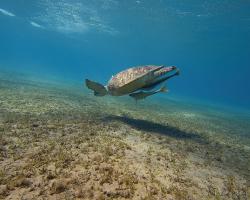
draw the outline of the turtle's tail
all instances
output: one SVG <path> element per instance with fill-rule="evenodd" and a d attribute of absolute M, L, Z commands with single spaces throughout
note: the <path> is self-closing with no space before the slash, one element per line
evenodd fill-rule
<path fill-rule="evenodd" d="M 85 80 L 86 86 L 90 89 L 94 91 L 94 95 L 97 96 L 104 96 L 108 94 L 108 92 L 106 88 L 102 84 L 86 79 Z"/>

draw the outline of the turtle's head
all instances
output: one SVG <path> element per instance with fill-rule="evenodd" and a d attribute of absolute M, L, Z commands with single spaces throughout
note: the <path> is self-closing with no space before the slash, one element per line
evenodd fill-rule
<path fill-rule="evenodd" d="M 158 71 L 157 71 L 154 73 L 155 79 L 160 79 L 168 77 L 174 75 L 172 74 L 178 75 L 179 73 L 179 71 L 177 67 L 175 66 L 170 66 L 166 67 L 164 66 Z"/>
<path fill-rule="evenodd" d="M 164 66 L 160 66 L 162 67 L 158 70 L 154 72 L 154 76 L 152 80 L 150 85 L 152 86 L 160 84 L 164 82 L 170 78 L 173 77 L 177 75 L 179 75 L 179 69 L 175 66 L 170 66 L 166 67 Z"/>

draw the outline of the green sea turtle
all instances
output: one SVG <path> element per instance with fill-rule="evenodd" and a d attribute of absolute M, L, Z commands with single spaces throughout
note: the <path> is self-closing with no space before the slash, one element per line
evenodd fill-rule
<path fill-rule="evenodd" d="M 177 67 L 173 66 L 168 67 L 164 66 L 146 65 L 148 66 L 143 66 L 133 67 L 120 72 L 111 78 L 106 86 L 88 79 L 85 80 L 86 86 L 90 89 L 94 91 L 94 96 L 102 96 L 109 95 L 116 96 L 129 95 L 136 100 L 140 100 L 157 93 L 166 91 L 165 87 L 157 91 L 156 87 L 164 83 L 165 81 L 174 76 L 179 75 L 179 70 Z"/>

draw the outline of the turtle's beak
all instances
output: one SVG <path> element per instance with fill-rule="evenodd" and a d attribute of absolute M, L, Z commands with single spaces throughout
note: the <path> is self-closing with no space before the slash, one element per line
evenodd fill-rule
<path fill-rule="evenodd" d="M 166 76 L 166 75 L 169 76 L 169 74 L 173 74 L 169 72 L 173 72 L 176 71 L 174 72 L 178 71 L 177 67 L 175 66 L 170 66 L 168 67 L 164 67 L 160 70 L 155 73 L 155 78 L 162 78 Z"/>

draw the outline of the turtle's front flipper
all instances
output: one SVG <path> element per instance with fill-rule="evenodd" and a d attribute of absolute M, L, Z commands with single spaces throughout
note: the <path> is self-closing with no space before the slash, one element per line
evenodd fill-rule
<path fill-rule="evenodd" d="M 104 96 L 108 94 L 108 92 L 106 88 L 101 84 L 87 79 L 85 81 L 87 87 L 92 90 L 94 91 L 94 95 L 97 96 Z"/>

